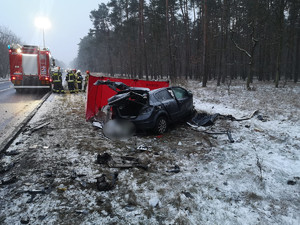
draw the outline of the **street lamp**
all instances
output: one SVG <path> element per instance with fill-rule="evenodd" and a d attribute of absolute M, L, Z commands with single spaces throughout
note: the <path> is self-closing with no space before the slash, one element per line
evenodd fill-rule
<path fill-rule="evenodd" d="M 51 25 L 50 20 L 48 18 L 44 17 L 37 17 L 35 20 L 35 26 L 42 29 L 43 31 L 43 44 L 45 49 L 45 36 L 44 32 L 46 32 L 43 30 L 48 29 L 52 26 Z"/>

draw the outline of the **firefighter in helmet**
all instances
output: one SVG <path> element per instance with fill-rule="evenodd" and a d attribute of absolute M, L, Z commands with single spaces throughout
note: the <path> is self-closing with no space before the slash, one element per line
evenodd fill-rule
<path fill-rule="evenodd" d="M 75 76 L 72 70 L 69 70 L 67 71 L 66 80 L 68 84 L 68 88 L 70 92 L 71 93 L 75 93 L 75 88 L 74 84 L 75 80 Z"/>
<path fill-rule="evenodd" d="M 87 87 L 90 74 L 89 70 L 87 70 L 86 73 L 84 87 L 84 92 L 86 92 Z"/>
<path fill-rule="evenodd" d="M 75 93 L 78 93 L 78 79 L 77 70 L 75 69 L 73 69 L 74 79 L 74 83 Z"/>
<path fill-rule="evenodd" d="M 77 72 L 77 79 L 78 91 L 81 92 L 82 90 L 82 84 L 83 78 L 81 74 L 81 72 L 79 69 Z"/>
<path fill-rule="evenodd" d="M 54 70 L 53 75 L 52 73 L 53 86 L 52 91 L 56 93 L 64 93 L 64 90 L 62 84 L 62 74 L 60 70 L 60 67 L 56 67 Z"/>

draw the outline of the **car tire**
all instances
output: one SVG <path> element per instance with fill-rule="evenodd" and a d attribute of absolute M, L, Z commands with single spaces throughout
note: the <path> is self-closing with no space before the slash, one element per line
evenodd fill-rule
<path fill-rule="evenodd" d="M 154 128 L 154 132 L 158 134 L 162 134 L 166 132 L 168 127 L 168 125 L 166 117 L 162 116 L 160 116 L 156 121 L 156 123 Z"/>

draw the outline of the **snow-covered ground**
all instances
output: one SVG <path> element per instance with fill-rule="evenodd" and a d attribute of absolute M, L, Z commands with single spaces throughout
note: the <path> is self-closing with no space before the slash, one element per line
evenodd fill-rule
<path fill-rule="evenodd" d="M 217 120 L 214 126 L 205 129 L 212 132 L 231 130 L 235 143 L 230 143 L 226 135 L 209 135 L 194 129 L 183 123 L 173 126 L 167 134 L 161 136 L 149 135 L 139 135 L 126 140 L 113 141 L 104 137 L 102 133 L 85 120 L 85 97 L 83 93 L 71 95 L 51 95 L 28 125 L 28 129 L 19 136 L 1 159 L 0 176 L 2 183 L 0 187 L 0 224 L 17 224 L 21 223 L 38 224 L 300 224 L 300 124 L 299 120 L 300 110 L 300 86 L 290 83 L 284 87 L 275 89 L 273 84 L 265 83 L 254 84 L 255 91 L 247 91 L 244 85 L 238 82 L 228 86 L 217 87 L 209 83 L 207 88 L 202 88 L 198 82 L 191 81 L 183 85 L 194 93 L 194 102 L 196 110 L 210 113 L 231 114 L 238 119 L 257 110 L 264 121 L 259 120 L 257 116 L 243 121 Z M 149 169 L 136 168 L 124 169 L 112 168 L 96 163 L 97 155 L 105 152 L 115 156 L 132 156 L 139 159 L 142 164 L 147 165 Z M 99 191 L 96 186 L 96 178 L 104 174 L 108 176 L 118 172 L 118 179 L 113 191 Z M 29 129 L 47 122 L 51 123 L 35 131 Z M 142 144 L 147 147 L 147 151 L 141 151 L 136 148 Z M 177 173 L 171 172 L 176 164 L 181 170 Z M 3 181 L 12 181 L 4 185 Z"/>

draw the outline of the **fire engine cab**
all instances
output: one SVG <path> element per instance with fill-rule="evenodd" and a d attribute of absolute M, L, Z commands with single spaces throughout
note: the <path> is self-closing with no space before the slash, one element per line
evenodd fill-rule
<path fill-rule="evenodd" d="M 24 89 L 28 89 L 51 88 L 51 69 L 54 65 L 54 59 L 51 58 L 51 54 L 49 49 L 45 48 L 41 49 L 37 46 L 30 45 L 26 45 L 12 44 L 13 45 L 8 45 L 9 53 L 10 71 L 11 81 L 14 85 L 14 87 L 18 92 Z"/>

